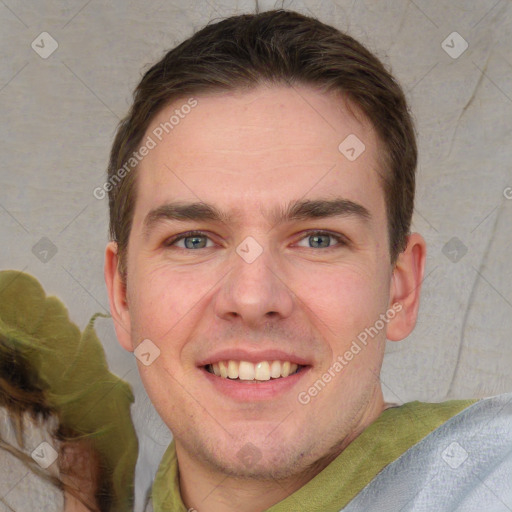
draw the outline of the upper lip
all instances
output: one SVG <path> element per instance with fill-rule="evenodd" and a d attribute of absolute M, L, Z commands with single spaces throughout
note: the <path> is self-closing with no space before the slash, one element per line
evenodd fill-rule
<path fill-rule="evenodd" d="M 281 350 L 275 349 L 252 351 L 238 348 L 220 350 L 198 361 L 197 366 L 204 366 L 222 361 L 227 361 L 231 360 L 238 361 L 247 361 L 255 364 L 262 361 L 267 361 L 271 362 L 276 360 L 287 361 L 303 366 L 311 365 L 311 362 L 307 359 Z"/>

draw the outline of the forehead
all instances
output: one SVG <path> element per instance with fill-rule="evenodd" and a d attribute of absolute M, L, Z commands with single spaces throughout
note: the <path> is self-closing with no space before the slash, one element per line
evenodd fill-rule
<path fill-rule="evenodd" d="M 136 210 L 152 208 L 174 199 L 183 199 L 222 204 L 241 216 L 252 211 L 251 206 L 266 204 L 270 207 L 284 203 L 286 199 L 313 198 L 345 195 L 349 199 L 363 199 L 369 210 L 383 209 L 383 196 L 379 175 L 379 144 L 372 126 L 359 111 L 338 95 L 320 92 L 305 86 L 261 86 L 249 91 L 222 92 L 195 96 L 196 106 L 188 109 L 189 97 L 177 100 L 159 112 L 147 130 L 145 137 L 153 140 L 155 146 L 140 163 L 138 169 Z M 364 151 L 352 162 L 340 149 L 340 142 L 351 141 L 357 152 Z"/>

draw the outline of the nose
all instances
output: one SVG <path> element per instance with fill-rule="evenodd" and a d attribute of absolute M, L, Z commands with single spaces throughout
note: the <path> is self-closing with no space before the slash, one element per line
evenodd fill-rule
<path fill-rule="evenodd" d="M 294 295 L 287 280 L 285 272 L 277 254 L 271 252 L 253 238 L 245 246 L 242 242 L 230 262 L 231 267 L 216 298 L 215 310 L 217 316 L 226 320 L 232 320 L 239 317 L 241 322 L 254 327 L 273 318 L 286 318 L 291 315 L 294 304 Z"/>

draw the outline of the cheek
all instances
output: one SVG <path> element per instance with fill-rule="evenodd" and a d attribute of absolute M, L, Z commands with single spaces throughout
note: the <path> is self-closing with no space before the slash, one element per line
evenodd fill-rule
<path fill-rule="evenodd" d="M 356 334 L 366 327 L 370 321 L 371 325 L 382 311 L 383 304 L 387 304 L 382 293 L 384 289 L 380 284 L 374 272 L 357 265 L 346 265 L 315 272 L 305 272 L 298 276 L 294 291 L 308 306 L 313 313 L 329 328 L 326 335 L 330 338 L 337 337 L 341 340 L 347 341 L 347 337 Z"/>
<path fill-rule="evenodd" d="M 139 264 L 137 273 L 133 274 L 130 293 L 130 308 L 133 329 L 142 336 L 156 340 L 163 339 L 167 336 L 172 336 L 171 330 L 180 331 L 188 318 L 193 318 L 198 305 L 204 298 L 205 292 L 212 287 L 213 282 L 209 283 L 205 279 L 204 273 L 194 272 L 189 269 L 185 272 L 179 271 L 164 264 L 151 268 Z"/>
<path fill-rule="evenodd" d="M 191 413 L 184 414 L 183 409 L 183 404 L 187 404 L 191 397 L 184 391 L 183 386 L 178 384 L 182 379 L 180 375 L 172 369 L 162 366 L 165 364 L 160 356 L 152 365 L 145 367 L 139 366 L 139 370 L 141 379 L 147 394 L 156 410 L 165 423 L 170 427 L 175 435 L 180 435 L 183 431 L 183 424 L 186 428 L 187 418 Z"/>

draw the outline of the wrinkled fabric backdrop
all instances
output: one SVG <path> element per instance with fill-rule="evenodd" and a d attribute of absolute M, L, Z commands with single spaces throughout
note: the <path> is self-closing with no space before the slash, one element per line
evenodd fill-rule
<path fill-rule="evenodd" d="M 429 246 L 419 321 L 413 334 L 402 342 L 388 342 L 381 380 L 386 400 L 399 403 L 488 396 L 512 390 L 512 75 L 512 4 L 509 0 L 447 1 L 408 0 L 269 1 L 88 0 L 50 1 L 4 0 L 0 2 L 0 234 L 1 240 L 0 269 L 20 269 L 37 277 L 49 295 L 55 294 L 68 306 L 72 320 L 83 330 L 93 313 L 109 311 L 103 275 L 103 260 L 108 220 L 107 199 L 95 199 L 93 190 L 104 183 L 108 155 L 117 123 L 127 113 L 133 90 L 145 70 L 168 50 L 214 18 L 283 7 L 320 18 L 357 38 L 377 54 L 404 86 L 416 122 L 420 155 L 413 229 L 422 233 Z M 140 509 L 158 462 L 171 437 L 146 397 L 132 356 L 118 345 L 111 319 L 99 319 L 95 328 L 105 348 L 111 371 L 132 384 L 136 398 L 132 413 L 142 447 L 137 467 L 136 511 Z"/>

